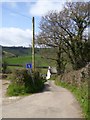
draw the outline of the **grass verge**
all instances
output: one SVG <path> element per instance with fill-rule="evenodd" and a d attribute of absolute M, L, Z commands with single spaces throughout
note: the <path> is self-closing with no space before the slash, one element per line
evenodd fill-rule
<path fill-rule="evenodd" d="M 30 93 L 28 94 L 36 93 L 42 91 L 44 87 L 45 79 L 44 79 L 41 77 L 39 72 L 37 71 L 31 73 L 27 70 L 26 69 L 23 69 L 19 70 L 15 70 L 12 77 L 11 76 L 12 79 L 10 85 L 8 86 L 7 93 L 8 96 L 19 96 L 24 95 Z"/>
<path fill-rule="evenodd" d="M 79 102 L 82 109 L 83 115 L 84 118 L 88 118 L 89 111 L 88 110 L 88 84 L 86 82 L 81 84 L 81 85 L 82 86 L 78 87 L 74 85 L 69 84 L 65 82 L 60 82 L 62 81 L 55 80 L 55 84 L 59 86 L 61 86 L 70 90 L 74 95 Z"/>

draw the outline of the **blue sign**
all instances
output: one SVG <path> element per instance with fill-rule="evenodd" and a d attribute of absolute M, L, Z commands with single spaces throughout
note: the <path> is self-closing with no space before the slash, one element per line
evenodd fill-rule
<path fill-rule="evenodd" d="M 32 68 L 32 64 L 26 64 L 26 68 Z"/>

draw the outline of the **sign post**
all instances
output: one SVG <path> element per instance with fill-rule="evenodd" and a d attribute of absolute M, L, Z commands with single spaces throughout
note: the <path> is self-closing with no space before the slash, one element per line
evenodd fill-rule
<path fill-rule="evenodd" d="M 30 69 L 30 73 L 31 73 L 32 65 L 33 64 L 30 63 L 26 64 L 26 68 Z"/>
<path fill-rule="evenodd" d="M 31 69 L 32 71 L 32 64 L 31 63 L 27 63 L 26 66 L 27 69 L 30 69 L 30 73 L 32 73 Z M 34 85 L 34 80 L 32 75 L 32 80 Z"/>
<path fill-rule="evenodd" d="M 32 40 L 32 69 L 34 73 L 35 69 L 35 47 L 34 49 L 35 45 L 35 36 L 34 31 L 35 33 L 34 28 L 35 30 L 34 26 L 35 22 L 34 24 L 34 16 L 32 19 L 32 33 L 33 31 Z"/>
<path fill-rule="evenodd" d="M 29 64 L 26 64 L 26 68 L 30 68 L 31 69 L 32 68 L 32 64 L 31 63 L 27 63 Z"/>

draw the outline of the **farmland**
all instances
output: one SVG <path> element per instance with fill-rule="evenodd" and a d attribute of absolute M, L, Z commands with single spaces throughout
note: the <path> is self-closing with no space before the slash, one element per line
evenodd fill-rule
<path fill-rule="evenodd" d="M 5 58 L 3 58 L 3 61 L 5 61 L 9 64 L 22 64 L 23 65 L 27 63 L 31 63 L 32 59 L 32 56 L 19 56 L 19 57 Z M 51 60 L 46 60 L 48 59 L 41 58 L 41 55 L 35 55 L 35 61 L 36 65 L 42 66 L 55 65 L 55 63 L 53 60 L 51 63 Z"/>
<path fill-rule="evenodd" d="M 5 62 L 8 64 L 17 64 L 22 65 L 25 69 L 25 67 L 27 63 L 31 63 L 32 61 L 32 59 L 31 48 L 16 47 L 3 47 L 2 50 L 3 54 L 2 59 L 3 57 L 2 62 L 6 61 Z M 42 49 L 38 48 L 35 48 L 35 66 L 38 67 L 47 66 L 45 67 L 52 66 L 56 66 L 56 65 L 55 61 L 51 60 L 52 59 L 47 59 L 47 57 L 53 58 L 53 54 L 52 54 L 54 50 L 50 48 L 44 49 L 46 48 L 40 48 Z M 11 69 L 17 68 L 18 67 L 11 66 L 7 67 Z M 42 70 L 45 71 L 47 70 Z M 54 55 L 55 57 L 55 54 Z"/>

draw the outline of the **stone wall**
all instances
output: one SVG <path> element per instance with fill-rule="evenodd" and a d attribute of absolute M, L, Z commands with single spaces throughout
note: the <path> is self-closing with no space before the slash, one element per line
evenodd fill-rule
<path fill-rule="evenodd" d="M 70 84 L 74 84 L 78 86 L 83 82 L 86 82 L 87 80 L 87 83 L 89 78 L 90 80 L 90 63 L 86 65 L 87 66 L 79 70 L 75 71 L 70 71 L 72 72 L 65 73 L 61 75 L 60 74 L 60 79 L 62 82 L 66 82 Z"/>

